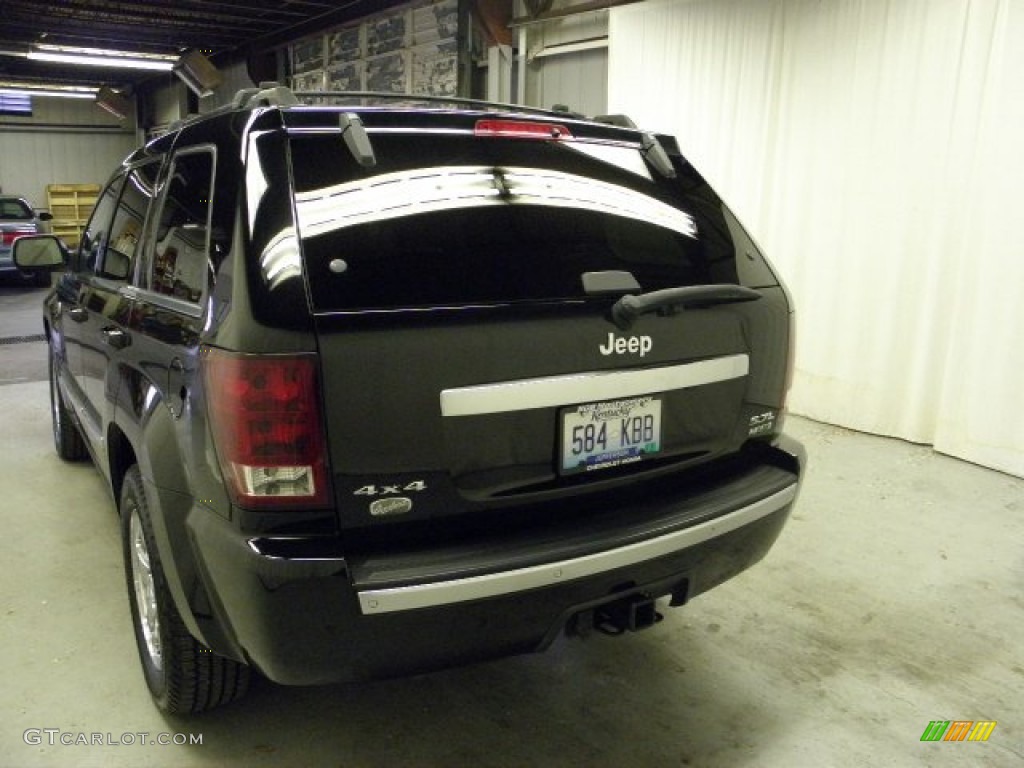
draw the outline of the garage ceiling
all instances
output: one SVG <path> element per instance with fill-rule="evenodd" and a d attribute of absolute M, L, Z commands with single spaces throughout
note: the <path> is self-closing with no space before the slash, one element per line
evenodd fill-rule
<path fill-rule="evenodd" d="M 65 65 L 27 59 L 30 46 L 41 44 L 111 49 L 136 53 L 178 54 L 189 49 L 200 49 L 221 66 L 267 52 L 287 42 L 407 2 L 401 0 L 48 0 L 1 0 L 0 5 L 0 80 L 115 87 L 136 86 L 154 78 L 154 72 Z"/>

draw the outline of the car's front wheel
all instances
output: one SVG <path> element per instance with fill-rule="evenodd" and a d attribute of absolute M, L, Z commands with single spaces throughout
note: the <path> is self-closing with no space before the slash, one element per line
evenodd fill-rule
<path fill-rule="evenodd" d="M 133 465 L 124 479 L 120 505 L 124 557 L 131 612 L 140 658 L 148 687 L 157 706 L 165 712 L 181 714 L 198 713 L 229 702 L 242 696 L 247 691 L 250 675 L 249 667 L 215 653 L 198 642 L 189 632 L 176 608 L 169 590 L 154 541 L 152 522 L 139 469 Z"/>

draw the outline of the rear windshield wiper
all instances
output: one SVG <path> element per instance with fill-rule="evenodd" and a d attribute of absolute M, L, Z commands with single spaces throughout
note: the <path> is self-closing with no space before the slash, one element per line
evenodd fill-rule
<path fill-rule="evenodd" d="M 687 307 L 704 307 L 721 304 L 752 301 L 760 299 L 762 295 L 755 290 L 743 286 L 727 284 L 712 284 L 665 289 L 638 295 L 631 294 L 622 296 L 611 308 L 611 317 L 616 326 L 627 331 L 640 316 L 656 311 L 662 314 L 670 314 Z"/>

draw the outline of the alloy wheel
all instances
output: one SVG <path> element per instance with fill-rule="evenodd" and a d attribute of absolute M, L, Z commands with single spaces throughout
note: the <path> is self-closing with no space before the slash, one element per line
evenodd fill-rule
<path fill-rule="evenodd" d="M 139 626 L 148 654 L 153 665 L 158 670 L 162 670 L 162 650 L 160 638 L 160 627 L 159 610 L 149 552 L 144 531 L 137 509 L 133 507 L 130 511 L 131 516 L 130 520 L 129 539 L 132 578 L 135 595 Z"/>

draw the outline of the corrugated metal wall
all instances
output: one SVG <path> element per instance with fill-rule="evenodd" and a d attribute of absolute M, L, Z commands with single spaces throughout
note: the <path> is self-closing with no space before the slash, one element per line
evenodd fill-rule
<path fill-rule="evenodd" d="M 38 208 L 46 208 L 46 184 L 104 183 L 117 164 L 137 145 L 134 126 L 130 120 L 122 122 L 104 112 L 92 102 L 38 97 L 33 99 L 33 116 L 29 118 L 0 117 L 0 188 L 5 193 L 25 196 Z"/>

